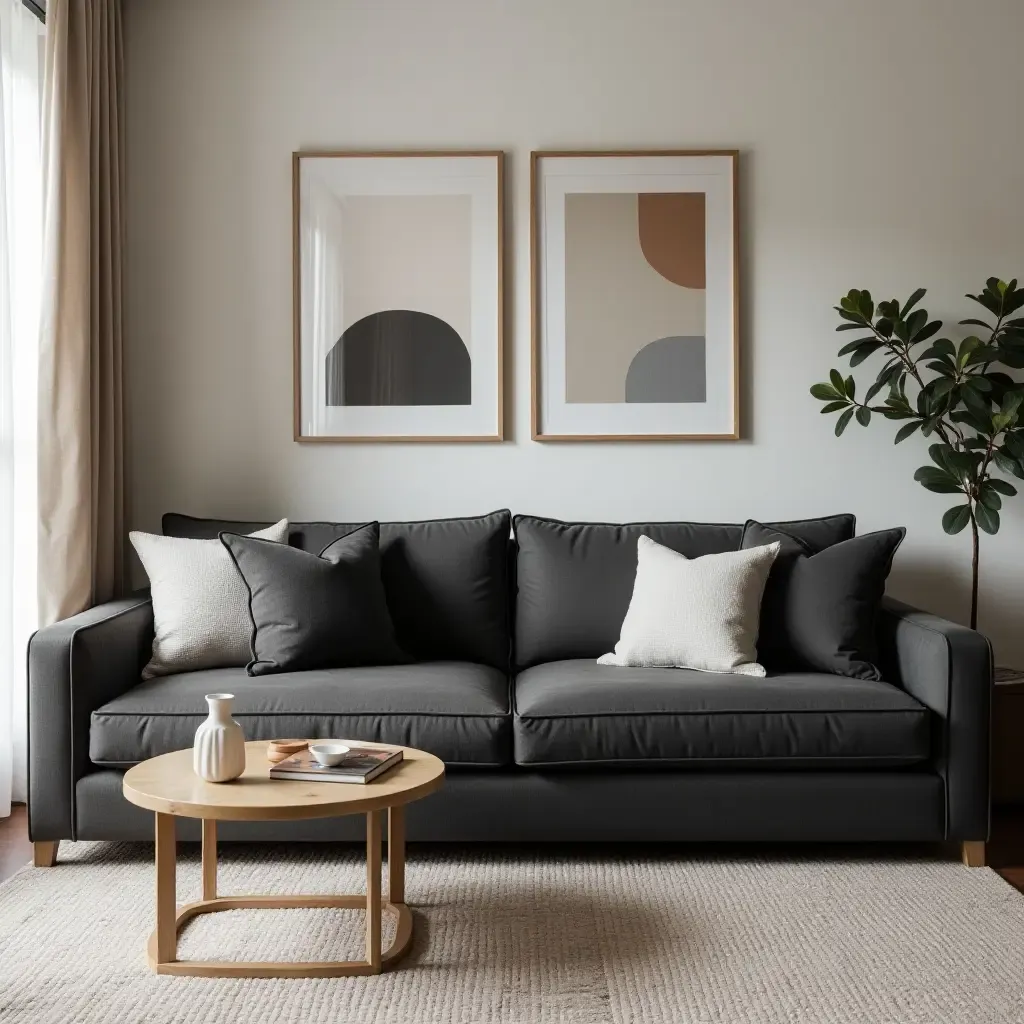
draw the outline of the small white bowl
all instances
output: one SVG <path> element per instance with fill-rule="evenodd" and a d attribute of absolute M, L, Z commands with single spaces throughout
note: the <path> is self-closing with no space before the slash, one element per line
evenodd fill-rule
<path fill-rule="evenodd" d="M 311 744 L 308 749 L 316 761 L 325 766 L 335 766 L 341 763 L 350 751 L 351 747 L 338 743 L 323 743 Z"/>

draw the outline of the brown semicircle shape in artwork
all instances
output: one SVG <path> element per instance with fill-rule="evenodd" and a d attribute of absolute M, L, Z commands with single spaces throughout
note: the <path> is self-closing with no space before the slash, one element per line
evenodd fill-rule
<path fill-rule="evenodd" d="M 704 289 L 706 285 L 705 237 L 706 233 L 705 193 L 639 193 L 638 198 L 638 230 L 640 247 L 648 263 L 667 280 L 687 288 Z"/>

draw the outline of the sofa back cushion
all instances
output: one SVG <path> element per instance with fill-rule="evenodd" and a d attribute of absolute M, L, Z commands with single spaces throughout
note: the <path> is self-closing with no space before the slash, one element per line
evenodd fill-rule
<path fill-rule="evenodd" d="M 642 523 L 620 524 L 575 523 L 518 515 L 513 518 L 517 548 L 515 622 L 515 662 L 519 668 L 557 660 L 599 657 L 614 648 L 630 601 L 636 573 L 638 537 L 645 536 L 688 557 L 737 550 L 742 542 L 743 525 L 692 523 Z M 854 536 L 856 519 L 851 515 L 842 515 L 778 525 L 816 551 Z"/>
<path fill-rule="evenodd" d="M 510 531 L 510 512 L 502 510 L 483 517 L 380 524 L 381 571 L 389 610 L 400 646 L 418 661 L 451 660 L 475 662 L 508 671 L 510 654 L 510 591 L 507 555 Z M 163 518 L 163 533 L 168 536 L 205 538 L 218 536 L 219 532 L 247 533 L 266 525 L 234 521 L 203 519 L 168 512 Z M 317 554 L 334 541 L 367 524 L 361 523 L 291 522 L 289 544 Z"/>

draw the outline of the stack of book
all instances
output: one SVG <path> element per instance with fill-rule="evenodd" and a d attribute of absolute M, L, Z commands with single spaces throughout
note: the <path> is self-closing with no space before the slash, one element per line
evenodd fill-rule
<path fill-rule="evenodd" d="M 350 751 L 339 764 L 332 766 L 324 765 L 316 761 L 308 749 L 301 750 L 272 766 L 269 773 L 271 779 L 299 781 L 316 781 L 364 784 L 378 777 L 401 762 L 403 755 L 402 748 L 374 748 L 351 746 Z"/>

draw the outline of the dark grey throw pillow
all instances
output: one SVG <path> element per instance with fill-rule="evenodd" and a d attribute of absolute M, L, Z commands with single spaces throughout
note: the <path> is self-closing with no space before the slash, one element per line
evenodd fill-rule
<path fill-rule="evenodd" d="M 318 555 L 280 544 L 231 533 L 219 534 L 248 588 L 250 613 L 253 624 L 252 657 L 246 671 L 253 676 L 289 671 L 400 663 L 408 660 L 396 642 L 381 580 L 379 546 L 379 523 L 373 522 L 331 543 Z"/>
<path fill-rule="evenodd" d="M 903 527 L 876 532 L 835 543 L 815 553 L 801 540 L 783 531 L 750 521 L 745 525 L 741 549 L 779 542 L 781 547 L 770 572 L 762 602 L 758 643 L 758 660 L 770 670 L 817 670 L 862 679 L 880 679 L 876 642 L 876 620 L 893 558 L 906 533 Z"/>

